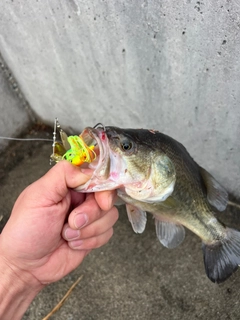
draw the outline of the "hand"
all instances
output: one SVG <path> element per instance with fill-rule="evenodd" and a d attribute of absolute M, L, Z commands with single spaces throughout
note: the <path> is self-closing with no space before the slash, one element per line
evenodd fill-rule
<path fill-rule="evenodd" d="M 84 258 L 93 248 L 97 248 L 105 244 L 111 238 L 113 231 L 112 227 L 118 217 L 117 209 L 113 205 L 114 192 L 104 192 L 85 195 L 69 189 L 74 188 L 88 180 L 89 176 L 83 174 L 79 168 L 75 167 L 66 161 L 62 161 L 49 170 L 43 177 L 25 189 L 18 198 L 16 202 L 9 220 L 4 228 L 0 237 L 0 254 L 9 268 L 13 269 L 16 274 L 24 272 L 29 274 L 42 285 L 56 281 L 60 279 L 78 266 Z M 68 223 L 64 222 L 68 219 Z"/>

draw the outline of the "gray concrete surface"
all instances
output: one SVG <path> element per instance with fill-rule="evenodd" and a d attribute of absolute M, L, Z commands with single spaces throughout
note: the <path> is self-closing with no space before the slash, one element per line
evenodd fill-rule
<path fill-rule="evenodd" d="M 108 1 L 70 0 L 33 1 L 8 0 L 0 2 L 0 50 L 5 60 L 12 70 L 24 95 L 37 115 L 45 122 L 51 123 L 56 115 L 64 126 L 70 126 L 79 131 L 84 127 L 98 122 L 125 127 L 145 127 L 158 129 L 178 139 L 188 148 L 192 155 L 226 186 L 238 195 L 240 188 L 239 144 L 240 128 L 240 90 L 240 55 L 240 26 L 239 22 L 240 8 L 239 1 L 184 0 L 180 1 L 137 1 L 114 0 Z"/>
<path fill-rule="evenodd" d="M 27 103 L 23 97 L 13 76 L 0 55 L 0 150 L 2 150 L 8 145 L 9 141 L 1 139 L 2 136 L 9 137 L 16 137 L 25 130 L 30 124 L 33 120 L 33 116 L 29 108 Z"/>
<path fill-rule="evenodd" d="M 235 320 L 239 319 L 240 302 L 240 271 L 236 272 L 231 278 L 221 285 L 216 285 L 209 281 L 205 274 L 202 256 L 200 239 L 188 231 L 184 243 L 176 249 L 169 250 L 160 245 L 155 235 L 153 219 L 149 216 L 146 231 L 141 235 L 134 234 L 131 227 L 124 209 L 121 208 L 120 217 L 115 227 L 114 236 L 106 246 L 94 251 L 87 257 L 82 265 L 62 280 L 45 288 L 35 299 L 24 316 L 23 320 L 40 320 L 49 313 L 79 276 L 83 274 L 83 278 L 63 306 L 51 319 L 62 320 L 155 320 L 162 319 L 191 320 L 195 319 L 210 320 Z M 35 142 L 17 142 L 10 145 L 0 160 L 0 167 L 5 168 L 4 173 L 0 178 L 1 191 L 0 196 L 1 214 L 3 218 L 0 225 L 0 231 L 7 220 L 14 202 L 22 189 L 45 173 L 49 168 L 49 156 L 51 152 L 51 143 Z M 240 229 L 239 212 L 235 209 L 222 214 L 221 218 L 230 226 Z M 52 129 L 42 131 L 37 127 L 30 130 L 30 134 L 48 138 L 51 133 Z"/>

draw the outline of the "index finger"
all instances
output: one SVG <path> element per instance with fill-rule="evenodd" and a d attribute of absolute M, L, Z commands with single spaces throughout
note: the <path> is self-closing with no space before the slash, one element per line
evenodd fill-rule
<path fill-rule="evenodd" d="M 116 190 L 112 190 L 110 191 L 106 191 L 96 192 L 95 194 L 95 198 L 99 206 L 102 210 L 106 211 L 110 210 L 113 206 L 117 196 L 116 194 Z"/>

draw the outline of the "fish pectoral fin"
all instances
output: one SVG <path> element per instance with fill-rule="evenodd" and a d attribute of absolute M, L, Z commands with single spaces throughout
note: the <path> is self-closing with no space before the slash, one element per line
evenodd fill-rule
<path fill-rule="evenodd" d="M 222 239 L 211 245 L 203 243 L 202 247 L 204 256 L 204 261 L 206 273 L 209 279 L 213 282 L 220 283 L 226 280 L 231 274 L 237 270 L 240 264 L 240 232 L 236 230 L 230 228 L 226 228 L 226 235 L 224 239 Z"/>
<path fill-rule="evenodd" d="M 176 208 L 179 204 L 179 202 L 171 196 L 169 196 L 165 201 L 159 202 L 159 205 L 163 208 L 171 209 Z"/>
<path fill-rule="evenodd" d="M 130 222 L 135 233 L 142 233 L 145 229 L 147 218 L 146 212 L 130 204 L 126 204 L 126 207 L 128 218 Z"/>
<path fill-rule="evenodd" d="M 155 221 L 156 233 L 159 240 L 162 244 L 164 246 L 171 249 L 176 247 L 181 244 L 185 237 L 185 230 L 183 226 L 179 224 L 171 223 L 173 222 L 159 220 L 159 219 L 155 217 Z"/>
<path fill-rule="evenodd" d="M 204 168 L 200 167 L 200 171 L 206 187 L 207 189 L 207 198 L 209 203 L 218 210 L 223 212 L 226 208 L 228 203 L 228 193 L 215 179 L 211 174 L 207 172 Z"/>

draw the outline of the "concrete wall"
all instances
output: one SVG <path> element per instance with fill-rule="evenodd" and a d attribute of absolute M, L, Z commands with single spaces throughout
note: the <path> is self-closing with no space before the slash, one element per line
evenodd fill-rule
<path fill-rule="evenodd" d="M 26 98 L 37 115 L 45 122 L 51 123 L 56 115 L 63 125 L 71 126 L 78 131 L 86 126 L 101 123 L 129 127 L 145 127 L 158 129 L 176 138 L 183 143 L 198 162 L 211 172 L 227 187 L 240 195 L 240 150 L 239 146 L 240 126 L 240 89 L 240 5 L 238 0 L 199 1 L 185 0 L 180 1 L 158 0 L 107 0 L 90 0 L 12 1 L 0 1 L 0 50 L 5 60 L 12 70 Z"/>
<path fill-rule="evenodd" d="M 1 138 L 2 137 L 16 137 L 29 126 L 33 119 L 27 103 L 19 90 L 18 86 L 13 76 L 0 55 L 0 150 L 3 150 L 7 145 L 9 141 Z"/>

